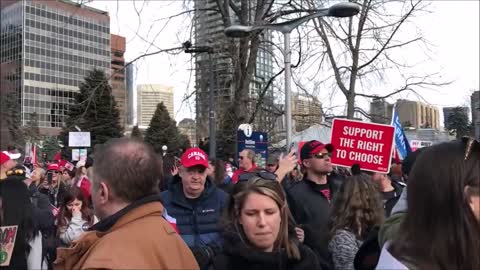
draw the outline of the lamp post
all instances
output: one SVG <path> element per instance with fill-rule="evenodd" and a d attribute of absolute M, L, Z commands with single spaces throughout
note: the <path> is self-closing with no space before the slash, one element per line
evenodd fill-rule
<path fill-rule="evenodd" d="M 286 146 L 288 151 L 292 140 L 292 120 L 291 97 L 291 59 L 290 38 L 290 34 L 295 28 L 308 21 L 315 18 L 328 16 L 333 17 L 350 17 L 358 14 L 360 10 L 360 5 L 353 3 L 348 2 L 344 3 L 338 3 L 328 8 L 322 9 L 310 14 L 293 20 L 275 24 L 257 25 L 248 26 L 242 25 L 233 25 L 226 28 L 224 32 L 226 36 L 237 38 L 249 36 L 251 32 L 266 30 L 280 31 L 284 36 L 284 48 L 283 53 L 284 59 L 285 81 L 285 103 L 286 125 Z"/>
<path fill-rule="evenodd" d="M 215 113 L 214 90 L 214 75 L 212 54 L 214 53 L 213 47 L 207 46 L 194 46 L 188 41 L 182 44 L 185 49 L 185 53 L 208 53 L 209 65 L 209 77 L 208 81 L 209 87 L 209 157 L 215 160 L 216 156 L 216 128 Z"/>

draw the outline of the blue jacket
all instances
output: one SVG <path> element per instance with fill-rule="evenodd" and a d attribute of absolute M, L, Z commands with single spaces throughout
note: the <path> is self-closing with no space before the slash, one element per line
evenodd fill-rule
<path fill-rule="evenodd" d="M 176 219 L 176 224 L 180 234 L 183 239 L 189 247 L 214 246 L 221 246 L 220 234 L 222 231 L 220 224 L 220 220 L 224 207 L 226 207 L 228 196 L 225 192 L 216 187 L 212 181 L 208 178 L 205 184 L 205 190 L 199 198 L 194 209 L 184 195 L 182 183 L 180 177 L 176 176 L 168 187 L 170 188 L 160 194 L 163 204 L 167 211 L 168 215 Z"/>

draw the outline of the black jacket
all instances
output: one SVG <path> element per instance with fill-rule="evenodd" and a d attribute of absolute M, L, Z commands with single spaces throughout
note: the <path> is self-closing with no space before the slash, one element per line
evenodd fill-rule
<path fill-rule="evenodd" d="M 386 215 L 386 217 L 389 217 L 393 208 L 398 201 L 403 191 L 403 189 L 406 185 L 405 184 L 392 179 L 391 182 L 394 189 L 394 197 L 393 197 L 389 199 L 384 202 L 384 207 Z"/>
<path fill-rule="evenodd" d="M 319 190 L 319 185 L 306 178 L 286 190 L 288 203 L 289 207 L 296 222 L 305 232 L 305 244 L 314 250 L 318 257 L 322 269 L 332 269 L 333 266 L 328 248 L 328 243 L 329 239 L 328 232 L 328 224 L 331 206 L 329 201 Z M 329 177 L 327 182 L 330 188 L 330 194 L 331 202 L 335 195 L 342 181 L 338 176 L 333 177 Z"/>
<path fill-rule="evenodd" d="M 316 256 L 309 248 L 303 245 L 299 245 L 301 260 L 289 259 L 285 251 L 283 250 L 275 252 L 262 252 L 249 247 L 237 237 L 225 238 L 223 252 L 215 257 L 209 270 L 292 270 L 319 270 L 321 269 Z"/>

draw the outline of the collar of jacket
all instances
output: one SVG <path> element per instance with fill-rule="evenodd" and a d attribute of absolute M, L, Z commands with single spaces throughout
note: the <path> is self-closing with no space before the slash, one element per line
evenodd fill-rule
<path fill-rule="evenodd" d="M 155 194 L 143 198 L 132 203 L 123 209 L 101 221 L 96 224 L 89 229 L 90 231 L 105 232 L 109 231 L 120 219 L 132 210 L 138 207 L 146 204 L 152 202 L 161 202 L 161 200 L 159 194 Z M 163 205 L 162 208 L 163 210 Z"/>
<path fill-rule="evenodd" d="M 173 180 L 172 185 L 171 184 L 169 189 L 172 194 L 172 202 L 187 208 L 191 209 L 191 207 L 190 203 L 188 203 L 183 191 L 183 185 L 181 179 L 178 175 L 176 175 Z M 215 191 L 216 186 L 214 184 L 210 177 L 207 176 L 207 178 L 205 184 L 205 189 L 197 200 L 202 201 L 211 196 Z"/>
<path fill-rule="evenodd" d="M 316 191 L 320 191 L 320 185 L 311 180 L 307 177 L 304 177 L 302 181 L 306 181 L 304 182 L 307 183 L 309 187 Z M 330 177 L 327 177 L 327 185 L 329 186 L 331 194 L 333 195 L 338 189 L 337 185 L 334 182 Z"/>
<path fill-rule="evenodd" d="M 56 270 L 71 269 L 78 269 L 78 265 L 81 265 L 87 257 L 86 255 L 89 251 L 91 247 L 97 243 L 99 239 L 111 232 L 131 222 L 153 214 L 161 215 L 163 211 L 163 205 L 158 200 L 154 200 L 153 196 L 149 196 L 149 200 L 145 199 L 138 201 L 123 209 L 129 208 L 128 211 L 122 212 L 122 215 L 117 218 L 115 223 L 110 227 L 108 231 L 90 231 L 85 234 L 78 240 L 73 242 L 70 248 L 57 248 L 57 258 L 54 264 Z M 124 211 L 122 210 L 116 213 Z M 142 201 L 142 203 L 138 202 Z M 94 226 L 93 228 L 98 226 Z"/>

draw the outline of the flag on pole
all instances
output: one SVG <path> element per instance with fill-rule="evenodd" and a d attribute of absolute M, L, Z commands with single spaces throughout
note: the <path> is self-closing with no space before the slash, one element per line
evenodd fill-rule
<path fill-rule="evenodd" d="M 410 145 L 406 136 L 397 113 L 396 112 L 395 106 L 394 105 L 392 116 L 392 124 L 390 125 L 394 126 L 395 130 L 395 140 L 396 150 L 400 159 L 403 160 L 408 154 L 412 152 Z"/>

